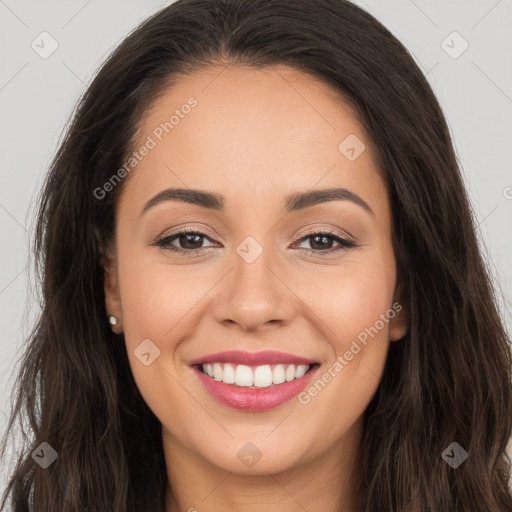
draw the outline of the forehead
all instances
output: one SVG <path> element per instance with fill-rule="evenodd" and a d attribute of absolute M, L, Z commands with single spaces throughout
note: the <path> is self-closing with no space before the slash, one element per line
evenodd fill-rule
<path fill-rule="evenodd" d="M 336 186 L 343 186 L 369 198 L 377 210 L 386 208 L 386 197 L 382 181 L 375 166 L 371 147 L 352 109 L 331 86 L 286 65 L 258 68 L 230 65 L 209 67 L 182 78 L 162 93 L 146 113 L 137 136 L 135 150 L 151 140 L 150 147 L 129 177 L 126 194 L 146 197 L 170 186 L 201 188 L 219 191 L 228 198 L 228 202 L 243 204 L 250 197 L 257 201 L 293 191 Z M 357 159 L 353 159 L 353 153 L 344 153 L 351 147 L 355 147 Z"/>

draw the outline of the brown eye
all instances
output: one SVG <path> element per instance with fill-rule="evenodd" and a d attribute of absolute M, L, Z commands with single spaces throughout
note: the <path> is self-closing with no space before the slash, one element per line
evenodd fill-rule
<path fill-rule="evenodd" d="M 184 230 L 164 236 L 151 245 L 163 248 L 169 251 L 182 254 L 193 254 L 198 252 L 202 249 L 208 249 L 212 247 L 203 247 L 204 239 L 211 240 L 207 235 L 199 231 L 189 230 Z M 303 243 L 310 240 L 310 248 L 305 248 L 308 252 L 312 252 L 319 255 L 336 252 L 340 250 L 356 247 L 356 243 L 341 236 L 336 233 L 319 231 L 311 233 L 301 238 L 298 242 Z M 338 247 L 332 248 L 333 243 L 337 243 Z M 178 246 L 174 243 L 177 242 Z"/>
<path fill-rule="evenodd" d="M 151 245 L 157 246 L 176 253 L 188 254 L 197 252 L 204 248 L 205 249 L 210 247 L 202 247 L 203 239 L 209 239 L 205 234 L 198 231 L 187 230 L 183 230 L 163 237 Z M 171 245 L 174 241 L 178 242 L 179 246 Z"/>
<path fill-rule="evenodd" d="M 199 249 L 202 244 L 202 236 L 199 234 L 188 233 L 186 234 L 178 235 L 173 237 L 169 242 L 175 239 L 179 241 L 181 248 L 192 250 Z"/>
<path fill-rule="evenodd" d="M 307 235 L 299 240 L 300 243 L 310 240 L 310 249 L 305 249 L 318 254 L 331 253 L 344 249 L 355 247 L 357 245 L 352 241 L 344 238 L 335 233 L 329 232 L 316 232 Z M 332 249 L 332 241 L 337 242 L 340 246 Z"/>

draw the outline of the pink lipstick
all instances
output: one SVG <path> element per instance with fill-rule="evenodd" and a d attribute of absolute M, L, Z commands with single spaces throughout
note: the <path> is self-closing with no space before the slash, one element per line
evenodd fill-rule
<path fill-rule="evenodd" d="M 293 355 L 274 351 L 266 351 L 255 353 L 240 351 L 225 351 L 195 359 L 189 363 L 203 386 L 213 397 L 226 406 L 239 410 L 259 412 L 275 408 L 294 398 L 306 387 L 320 366 L 316 361 Z"/>

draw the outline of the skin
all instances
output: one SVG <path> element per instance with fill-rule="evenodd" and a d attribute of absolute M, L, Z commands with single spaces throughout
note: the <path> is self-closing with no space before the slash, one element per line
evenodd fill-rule
<path fill-rule="evenodd" d="M 362 430 L 362 415 L 379 385 L 390 341 L 400 340 L 408 330 L 405 309 L 395 315 L 308 404 L 300 404 L 296 398 L 272 410 L 261 412 L 236 411 L 216 401 L 202 386 L 188 361 L 218 351 L 237 349 L 249 351 L 278 350 L 321 362 L 315 381 L 348 349 L 360 333 L 374 324 L 401 297 L 393 247 L 389 199 L 361 127 L 352 112 L 331 87 L 286 65 L 256 69 L 240 66 L 212 66 L 181 79 L 158 99 L 146 116 L 138 134 L 140 143 L 192 96 L 199 103 L 135 168 L 124 183 L 116 213 L 116 238 L 105 255 L 105 289 L 107 313 L 119 317 L 114 332 L 124 332 L 132 373 L 146 402 L 161 422 L 168 481 L 166 512 L 193 511 L 295 512 L 300 510 L 334 512 L 340 499 L 346 511 L 353 510 L 355 469 Z M 374 214 L 347 199 L 327 202 L 283 215 L 284 198 L 292 193 L 342 186 L 365 200 Z M 197 188 L 226 196 L 225 212 L 177 201 L 163 201 L 140 215 L 147 201 L 167 187 Z M 187 246 L 187 239 L 174 239 L 173 247 L 199 247 L 199 254 L 183 256 L 152 245 L 157 239 L 188 226 L 207 235 Z M 317 245 L 306 235 L 327 229 L 356 241 L 357 246 L 323 255 L 314 254 L 320 249 L 336 250 L 341 245 L 332 239 Z M 366 144 L 366 150 L 351 162 L 338 149 L 338 144 L 351 133 Z M 143 339 L 151 339 L 161 353 L 149 366 L 143 365 L 133 352 Z M 248 235 L 256 239 L 264 252 L 249 264 L 235 250 Z M 262 458 L 249 468 L 236 455 L 249 442 L 256 446 Z"/>

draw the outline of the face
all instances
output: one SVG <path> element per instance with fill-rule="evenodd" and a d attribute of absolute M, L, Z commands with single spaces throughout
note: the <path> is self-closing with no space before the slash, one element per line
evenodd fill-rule
<path fill-rule="evenodd" d="M 305 465 L 356 439 L 363 413 L 379 385 L 390 341 L 399 340 L 406 332 L 392 240 L 390 206 L 384 182 L 375 167 L 372 149 L 354 115 L 329 86 L 286 66 L 258 69 L 214 66 L 184 78 L 159 98 L 144 118 L 135 146 L 139 154 L 123 186 L 116 213 L 116 237 L 105 264 L 106 311 L 120 318 L 116 330 L 124 333 L 131 369 L 143 397 L 162 424 L 164 441 L 169 451 L 189 454 L 194 459 L 237 474 L 265 474 Z M 320 192 L 336 188 L 330 195 Z"/>

